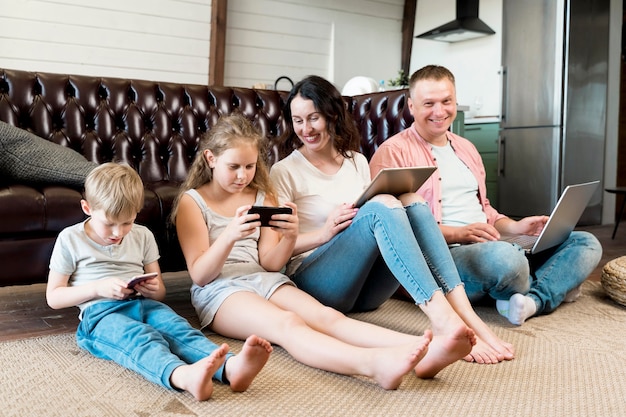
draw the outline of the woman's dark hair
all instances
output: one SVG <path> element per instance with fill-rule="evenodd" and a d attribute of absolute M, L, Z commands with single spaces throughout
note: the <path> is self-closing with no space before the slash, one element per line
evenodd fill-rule
<path fill-rule="evenodd" d="M 293 127 L 292 115 L 290 106 L 294 98 L 298 96 L 312 101 L 316 110 L 325 118 L 327 124 L 330 137 L 339 153 L 346 158 L 350 157 L 350 151 L 360 151 L 360 135 L 347 108 L 342 96 L 332 83 L 319 76 L 311 75 L 298 82 L 291 90 L 284 107 L 283 114 L 286 124 L 286 129 L 279 142 L 279 150 L 281 158 L 289 154 L 295 149 L 301 147 L 302 143 L 295 133 Z"/>

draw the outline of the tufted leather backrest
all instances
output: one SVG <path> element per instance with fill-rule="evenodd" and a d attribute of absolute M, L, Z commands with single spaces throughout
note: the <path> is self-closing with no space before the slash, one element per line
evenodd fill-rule
<path fill-rule="evenodd" d="M 281 110 L 288 93 L 278 91 L 182 84 L 113 78 L 43 73 L 0 69 L 0 120 L 27 130 L 50 141 L 73 148 L 90 160 L 101 163 L 113 160 L 125 162 L 136 168 L 146 183 L 171 182 L 183 182 L 195 154 L 200 136 L 214 125 L 220 116 L 239 111 L 252 120 L 265 136 L 274 141 L 286 129 Z M 406 89 L 345 98 L 362 135 L 362 150 L 368 160 L 381 142 L 411 124 L 412 120 L 406 101 Z M 269 158 L 272 164 L 277 158 L 273 153 Z"/>

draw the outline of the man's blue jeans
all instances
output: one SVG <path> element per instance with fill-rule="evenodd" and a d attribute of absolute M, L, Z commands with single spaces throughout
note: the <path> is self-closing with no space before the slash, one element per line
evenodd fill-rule
<path fill-rule="evenodd" d="M 598 264 L 602 255 L 602 247 L 598 240 L 590 232 L 574 231 L 564 243 L 556 247 L 528 257 L 518 245 L 499 241 L 457 246 L 450 249 L 453 258 L 470 300 L 475 301 L 487 296 L 497 300 L 507 300 L 515 293 L 527 294 L 536 302 L 538 314 L 551 312 L 561 304 L 569 291 L 579 286 L 589 275 Z"/>
<path fill-rule="evenodd" d="M 360 208 L 351 225 L 328 242 L 318 248 L 306 258 L 291 278 L 302 289 L 324 304 L 343 312 L 364 311 L 375 309 L 392 296 L 401 283 L 419 305 L 431 299 L 434 292 L 440 290 L 445 294 L 462 284 L 446 243 L 426 203 L 415 203 L 405 207 L 390 208 L 380 202 L 370 201 Z"/>
<path fill-rule="evenodd" d="M 180 316 L 165 304 L 151 299 L 138 298 L 132 300 L 99 302 L 88 307 L 83 311 L 82 318 L 77 330 L 76 337 L 78 346 L 86 350 L 98 358 L 112 360 L 121 365 L 138 373 L 150 381 L 171 389 L 170 374 L 179 366 L 194 363 L 210 355 L 218 346 L 212 342 L 200 331 L 191 326 L 188 321 Z M 223 364 L 212 378 L 225 383 L 224 365 Z"/>

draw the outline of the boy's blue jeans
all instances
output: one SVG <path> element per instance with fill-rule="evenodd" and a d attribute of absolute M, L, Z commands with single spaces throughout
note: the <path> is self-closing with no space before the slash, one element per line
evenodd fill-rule
<path fill-rule="evenodd" d="M 508 300 L 515 293 L 527 294 L 536 302 L 538 314 L 551 312 L 561 304 L 569 291 L 579 286 L 589 275 L 598 264 L 602 255 L 601 243 L 591 233 L 580 231 L 573 231 L 565 242 L 556 247 L 528 257 L 518 245 L 498 241 L 458 246 L 450 249 L 454 260 L 470 300 L 475 301 L 485 296 L 489 296 L 494 299 Z"/>
<path fill-rule="evenodd" d="M 311 295 L 324 304 L 343 312 L 374 310 L 392 296 L 401 283 L 419 305 L 431 299 L 434 292 L 440 290 L 445 294 L 462 284 L 449 250 L 440 230 L 426 203 L 415 203 L 403 208 L 390 208 L 380 202 L 370 201 L 360 208 L 351 225 L 311 253 L 291 277 L 298 287 Z"/>
<path fill-rule="evenodd" d="M 210 355 L 218 346 L 212 342 L 200 331 L 192 327 L 187 320 L 181 317 L 165 304 L 157 301 L 140 297 L 135 299 L 120 301 L 102 301 L 88 307 L 83 311 L 82 320 L 77 329 L 76 337 L 78 346 L 88 351 L 96 357 L 111 360 L 138 373 L 150 381 L 171 389 L 170 377 L 174 369 L 182 365 L 194 363 Z M 222 382 L 226 382 L 223 364 L 212 378 Z"/>

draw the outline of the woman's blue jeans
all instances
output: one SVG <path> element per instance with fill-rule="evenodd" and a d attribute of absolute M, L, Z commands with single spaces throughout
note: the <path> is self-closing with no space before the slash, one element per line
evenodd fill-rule
<path fill-rule="evenodd" d="M 360 208 L 351 225 L 328 242 L 311 253 L 291 277 L 298 287 L 311 295 L 324 304 L 343 312 L 364 311 L 375 309 L 392 296 L 401 283 L 418 304 L 423 304 L 431 298 L 435 291 L 441 290 L 445 294 L 462 284 L 446 243 L 426 203 L 414 203 L 406 207 L 389 208 L 381 202 L 371 201 Z"/>
<path fill-rule="evenodd" d="M 150 381 L 171 389 L 170 377 L 174 369 L 182 365 L 194 363 L 210 355 L 218 346 L 212 342 L 200 331 L 191 326 L 188 321 L 180 316 L 164 303 L 144 298 L 137 298 L 132 300 L 99 302 L 88 307 L 83 311 L 82 318 L 77 330 L 76 337 L 78 346 L 86 350 L 98 358 L 112 360 L 121 365 L 138 373 Z M 212 378 L 222 382 L 227 382 L 224 373 L 223 364 Z"/>
<path fill-rule="evenodd" d="M 528 294 L 537 304 L 537 314 L 548 313 L 557 308 L 563 301 L 567 293 L 581 284 L 597 266 L 602 256 L 602 247 L 597 238 L 590 233 L 581 231 L 573 231 L 565 242 L 556 247 L 528 257 L 518 245 L 499 241 L 457 246 L 450 249 L 453 258 L 470 300 L 475 301 L 487 296 L 497 300 L 507 300 L 515 293 Z"/>

